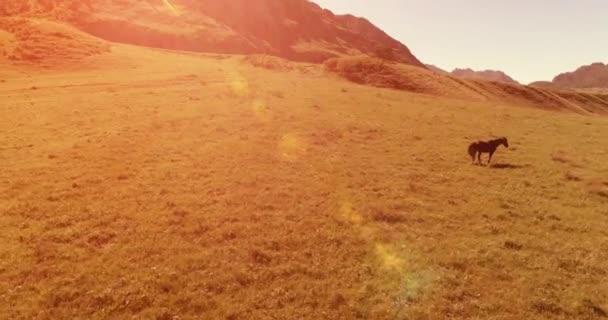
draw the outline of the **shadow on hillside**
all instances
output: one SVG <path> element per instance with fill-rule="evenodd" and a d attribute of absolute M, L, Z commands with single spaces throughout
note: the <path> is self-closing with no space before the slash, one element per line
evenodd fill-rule
<path fill-rule="evenodd" d="M 508 163 L 496 163 L 498 164 L 493 164 L 489 167 L 492 169 L 522 169 L 528 167 L 527 165 L 516 165 Z"/>

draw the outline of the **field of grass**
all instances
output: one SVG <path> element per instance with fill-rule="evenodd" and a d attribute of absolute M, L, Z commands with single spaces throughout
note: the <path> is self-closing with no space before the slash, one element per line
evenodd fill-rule
<path fill-rule="evenodd" d="M 179 54 L 115 45 L 112 52 L 85 60 L 82 65 L 60 70 L 2 66 L 0 75 L 0 319 L 602 319 L 608 315 L 608 119 L 491 102 L 470 102 L 353 84 L 325 72 L 321 66 L 299 65 L 279 71 L 256 67 L 240 57 Z M 471 141 L 507 135 L 512 148 L 498 150 L 492 166 L 472 166 L 466 148 Z"/>

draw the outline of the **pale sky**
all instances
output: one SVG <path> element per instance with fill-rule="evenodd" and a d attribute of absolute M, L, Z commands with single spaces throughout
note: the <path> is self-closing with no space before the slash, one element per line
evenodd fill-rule
<path fill-rule="evenodd" d="M 525 83 L 542 80 L 550 80 L 556 75 L 595 62 L 608 62 L 608 0 L 323 0 L 312 0 L 337 14 L 349 13 L 366 18 L 393 37 L 402 42 L 422 61 L 449 71 L 456 67 L 468 67 L 478 70 L 492 69 L 504 71 L 518 81 Z"/>

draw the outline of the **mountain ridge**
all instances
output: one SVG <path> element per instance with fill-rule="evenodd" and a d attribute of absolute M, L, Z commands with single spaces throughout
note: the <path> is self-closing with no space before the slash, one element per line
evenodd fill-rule
<path fill-rule="evenodd" d="M 518 82 L 504 72 L 497 70 L 489 70 L 477 71 L 470 68 L 455 68 L 453 71 L 449 72 L 431 64 L 426 64 L 427 68 L 430 70 L 440 74 L 447 75 L 464 79 L 475 80 L 492 81 L 505 83 L 510 84 L 520 84 Z"/>
<path fill-rule="evenodd" d="M 168 49 L 233 54 L 271 54 L 295 61 L 319 63 L 334 57 L 363 54 L 426 68 L 411 52 L 407 46 L 394 39 L 366 19 L 348 15 L 336 15 L 315 3 L 305 0 L 227 0 L 220 2 L 212 0 L 132 0 L 128 1 L 110 0 L 87 1 L 65 0 L 44 0 L 10 1 L 0 3 L 0 16 L 39 17 L 66 22 L 90 34 L 109 41 Z"/>

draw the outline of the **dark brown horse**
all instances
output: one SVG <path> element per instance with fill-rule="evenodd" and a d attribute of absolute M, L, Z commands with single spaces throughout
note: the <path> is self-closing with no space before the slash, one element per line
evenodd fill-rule
<path fill-rule="evenodd" d="M 503 145 L 508 148 L 509 146 L 507 138 L 501 138 L 485 142 L 483 141 L 479 141 L 471 144 L 468 149 L 469 154 L 471 157 L 474 164 L 476 155 L 480 165 L 481 163 L 481 153 L 489 153 L 489 157 L 488 164 L 490 163 L 493 155 L 498 147 L 498 146 Z"/>

